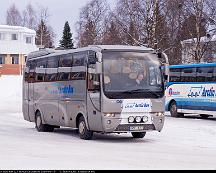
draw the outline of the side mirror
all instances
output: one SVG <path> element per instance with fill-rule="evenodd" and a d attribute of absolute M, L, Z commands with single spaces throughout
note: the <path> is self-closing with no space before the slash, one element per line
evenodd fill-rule
<path fill-rule="evenodd" d="M 96 62 L 96 74 L 101 74 L 102 72 L 102 64 L 98 62 Z"/>

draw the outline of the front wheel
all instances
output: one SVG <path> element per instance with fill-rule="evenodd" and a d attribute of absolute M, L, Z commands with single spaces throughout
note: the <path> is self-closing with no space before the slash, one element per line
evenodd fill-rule
<path fill-rule="evenodd" d="M 146 132 L 133 132 L 131 133 L 133 137 L 134 138 L 144 138 L 146 134 Z"/>
<path fill-rule="evenodd" d="M 87 129 L 86 123 L 84 117 L 80 117 L 78 127 L 80 138 L 86 140 L 91 140 L 93 136 L 93 132 Z"/>
<path fill-rule="evenodd" d="M 170 106 L 170 111 L 171 117 L 182 117 L 185 115 L 182 113 L 178 113 L 177 110 L 177 106 L 176 102 L 172 102 Z"/>

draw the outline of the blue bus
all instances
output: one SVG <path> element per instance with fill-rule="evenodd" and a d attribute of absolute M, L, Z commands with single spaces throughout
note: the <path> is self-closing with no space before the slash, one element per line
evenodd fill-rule
<path fill-rule="evenodd" d="M 165 94 L 166 96 L 166 111 L 170 111 L 171 116 L 176 117 L 181 117 L 185 114 L 199 114 L 202 118 L 207 118 L 211 116 L 216 117 L 216 63 L 202 63 L 200 64 L 192 64 L 172 65 L 168 67 L 169 71 L 168 81 L 167 81 Z"/>

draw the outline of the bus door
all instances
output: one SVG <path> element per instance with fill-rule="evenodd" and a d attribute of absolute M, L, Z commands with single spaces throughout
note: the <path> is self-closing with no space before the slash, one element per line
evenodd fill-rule
<path fill-rule="evenodd" d="M 34 90 L 35 74 L 35 69 L 30 67 L 29 71 L 28 84 L 27 89 L 28 87 L 28 114 L 30 118 L 30 121 L 34 122 L 35 121 L 35 117 L 34 102 Z"/>
<path fill-rule="evenodd" d="M 29 85 L 28 81 L 29 77 L 29 69 L 30 68 L 26 67 L 24 69 L 24 75 L 23 90 L 23 112 L 24 118 L 25 120 L 30 121 L 29 112 L 29 108 L 28 104 L 29 100 L 28 102 L 29 98 Z"/>
<path fill-rule="evenodd" d="M 88 77 L 88 83 L 87 81 L 88 86 L 87 100 L 87 104 L 88 120 L 90 129 L 96 131 L 102 131 L 102 125 L 101 108 L 101 96 L 100 89 L 101 91 L 100 84 L 100 76 L 99 74 L 91 73 L 90 69 L 89 68 Z"/>

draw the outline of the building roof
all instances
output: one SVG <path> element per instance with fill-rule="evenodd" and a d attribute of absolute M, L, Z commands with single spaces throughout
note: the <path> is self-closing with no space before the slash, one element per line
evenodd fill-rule
<path fill-rule="evenodd" d="M 212 42 L 216 42 L 216 35 L 212 35 L 214 36 L 206 37 L 208 36 L 201 37 L 201 40 L 200 41 L 204 43 L 206 42 L 210 42 L 208 41 Z M 195 43 L 197 42 L 197 38 L 193 38 L 191 39 L 184 40 L 180 43 L 186 44 Z"/>
<path fill-rule="evenodd" d="M 0 25 L 0 31 L 6 31 L 6 32 L 10 31 L 23 32 L 23 33 L 36 34 L 36 31 L 25 27 L 17 26 L 2 25 Z"/>

